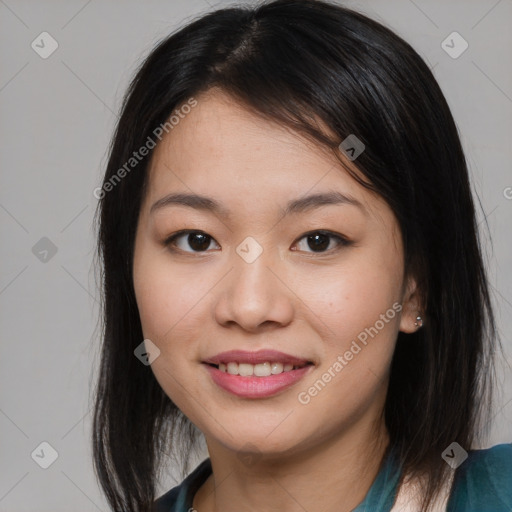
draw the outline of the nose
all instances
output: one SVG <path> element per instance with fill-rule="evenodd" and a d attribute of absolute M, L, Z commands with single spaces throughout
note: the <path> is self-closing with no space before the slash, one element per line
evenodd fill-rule
<path fill-rule="evenodd" d="M 228 327 L 236 325 L 245 331 L 254 333 L 288 325 L 292 321 L 294 313 L 294 301 L 295 295 L 285 276 L 282 264 L 272 264 L 275 259 L 268 252 L 264 251 L 255 261 L 248 262 L 235 253 L 232 260 L 233 268 L 219 284 L 219 289 L 215 304 L 215 317 L 217 322 L 224 327 Z"/>

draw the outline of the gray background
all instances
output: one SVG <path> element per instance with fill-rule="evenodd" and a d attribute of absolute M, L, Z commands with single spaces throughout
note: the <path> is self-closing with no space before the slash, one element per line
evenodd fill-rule
<path fill-rule="evenodd" d="M 84 0 L 67 2 L 0 0 L 0 127 L 1 153 L 0 222 L 2 241 L 0 248 L 0 321 L 2 356 L 0 360 L 0 511 L 108 511 L 92 471 L 90 447 L 90 391 L 98 361 L 98 290 L 92 265 L 94 242 L 92 218 L 97 202 L 92 193 L 100 180 L 121 97 L 138 63 L 160 38 L 212 7 L 230 4 L 211 0 L 154 0 L 149 2 Z M 512 247 L 510 224 L 512 217 L 511 141 L 512 129 L 512 0 L 460 0 L 449 2 L 423 0 L 363 1 L 345 2 L 387 25 L 411 43 L 433 69 L 458 122 L 474 185 L 483 203 L 478 218 L 488 221 L 490 234 L 484 234 L 500 329 L 507 356 L 499 366 L 500 387 L 494 427 L 487 445 L 512 441 L 512 379 L 509 365 L 512 361 Z M 440 44 L 455 30 L 470 44 L 467 50 L 456 59 L 448 55 Z M 30 455 L 45 440 L 59 453 L 53 465 L 43 470 Z M 56 51 L 44 60 L 30 45 L 45 30 L 59 43 Z M 58 252 L 44 254 L 37 243 L 45 236 L 52 241 Z M 161 484 L 161 492 L 176 484 L 171 474 Z"/>

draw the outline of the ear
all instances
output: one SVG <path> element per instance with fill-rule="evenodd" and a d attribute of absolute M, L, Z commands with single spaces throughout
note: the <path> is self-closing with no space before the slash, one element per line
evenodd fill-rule
<path fill-rule="evenodd" d="M 406 333 L 411 333 L 415 332 L 421 328 L 422 322 L 417 320 L 418 315 L 424 318 L 424 313 L 422 310 L 422 306 L 420 301 L 419 292 L 416 281 L 411 277 L 407 279 L 402 299 L 402 311 L 399 331 Z"/>

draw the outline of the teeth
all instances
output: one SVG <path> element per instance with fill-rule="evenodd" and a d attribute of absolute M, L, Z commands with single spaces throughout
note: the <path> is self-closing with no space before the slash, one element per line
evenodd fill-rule
<path fill-rule="evenodd" d="M 227 373 L 234 375 L 238 375 L 238 363 L 234 362 L 231 362 L 227 364 Z"/>
<path fill-rule="evenodd" d="M 275 362 L 271 364 L 271 373 L 274 374 L 278 374 L 283 372 L 283 364 L 278 362 Z"/>
<path fill-rule="evenodd" d="M 229 362 L 228 364 L 220 363 L 218 369 L 232 375 L 249 376 L 264 377 L 290 371 L 295 368 L 299 368 L 301 366 L 295 366 L 291 364 L 284 364 L 277 362 L 267 362 L 256 364 Z"/>
<path fill-rule="evenodd" d="M 239 363 L 241 364 L 238 364 L 238 374 L 241 376 L 252 376 L 254 372 L 254 366 L 250 364 L 243 363 Z"/>
<path fill-rule="evenodd" d="M 267 362 L 263 363 L 254 365 L 254 374 L 255 376 L 262 377 L 271 375 L 271 364 Z"/>

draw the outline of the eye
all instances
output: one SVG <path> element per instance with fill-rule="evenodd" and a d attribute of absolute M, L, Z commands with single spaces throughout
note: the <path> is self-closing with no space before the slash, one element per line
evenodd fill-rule
<path fill-rule="evenodd" d="M 318 230 L 305 234 L 300 240 L 305 239 L 308 247 L 312 249 L 312 252 L 321 253 L 329 252 L 351 244 L 352 242 L 341 235 L 322 230 Z M 334 247 L 330 247 L 332 239 L 334 242 Z"/>
<path fill-rule="evenodd" d="M 165 240 L 164 245 L 170 248 L 171 252 L 175 250 L 175 247 L 185 252 L 205 252 L 208 248 L 214 239 L 206 233 L 199 231 L 187 230 L 183 230 L 172 235 Z M 184 238 L 185 242 L 181 246 L 176 242 Z M 186 244 L 193 250 L 189 251 L 182 246 Z"/>
<path fill-rule="evenodd" d="M 176 253 L 176 248 L 184 252 L 192 253 L 203 252 L 207 252 L 212 241 L 216 243 L 212 236 L 200 231 L 190 230 L 182 230 L 170 236 L 162 243 L 172 251 Z M 342 235 L 323 230 L 319 230 L 304 234 L 298 241 L 305 239 L 306 243 L 313 253 L 323 253 L 333 251 L 353 243 Z M 185 245 L 192 249 L 188 251 Z M 330 243 L 334 240 L 334 244 Z M 291 249 L 295 251 L 298 249 Z"/>

